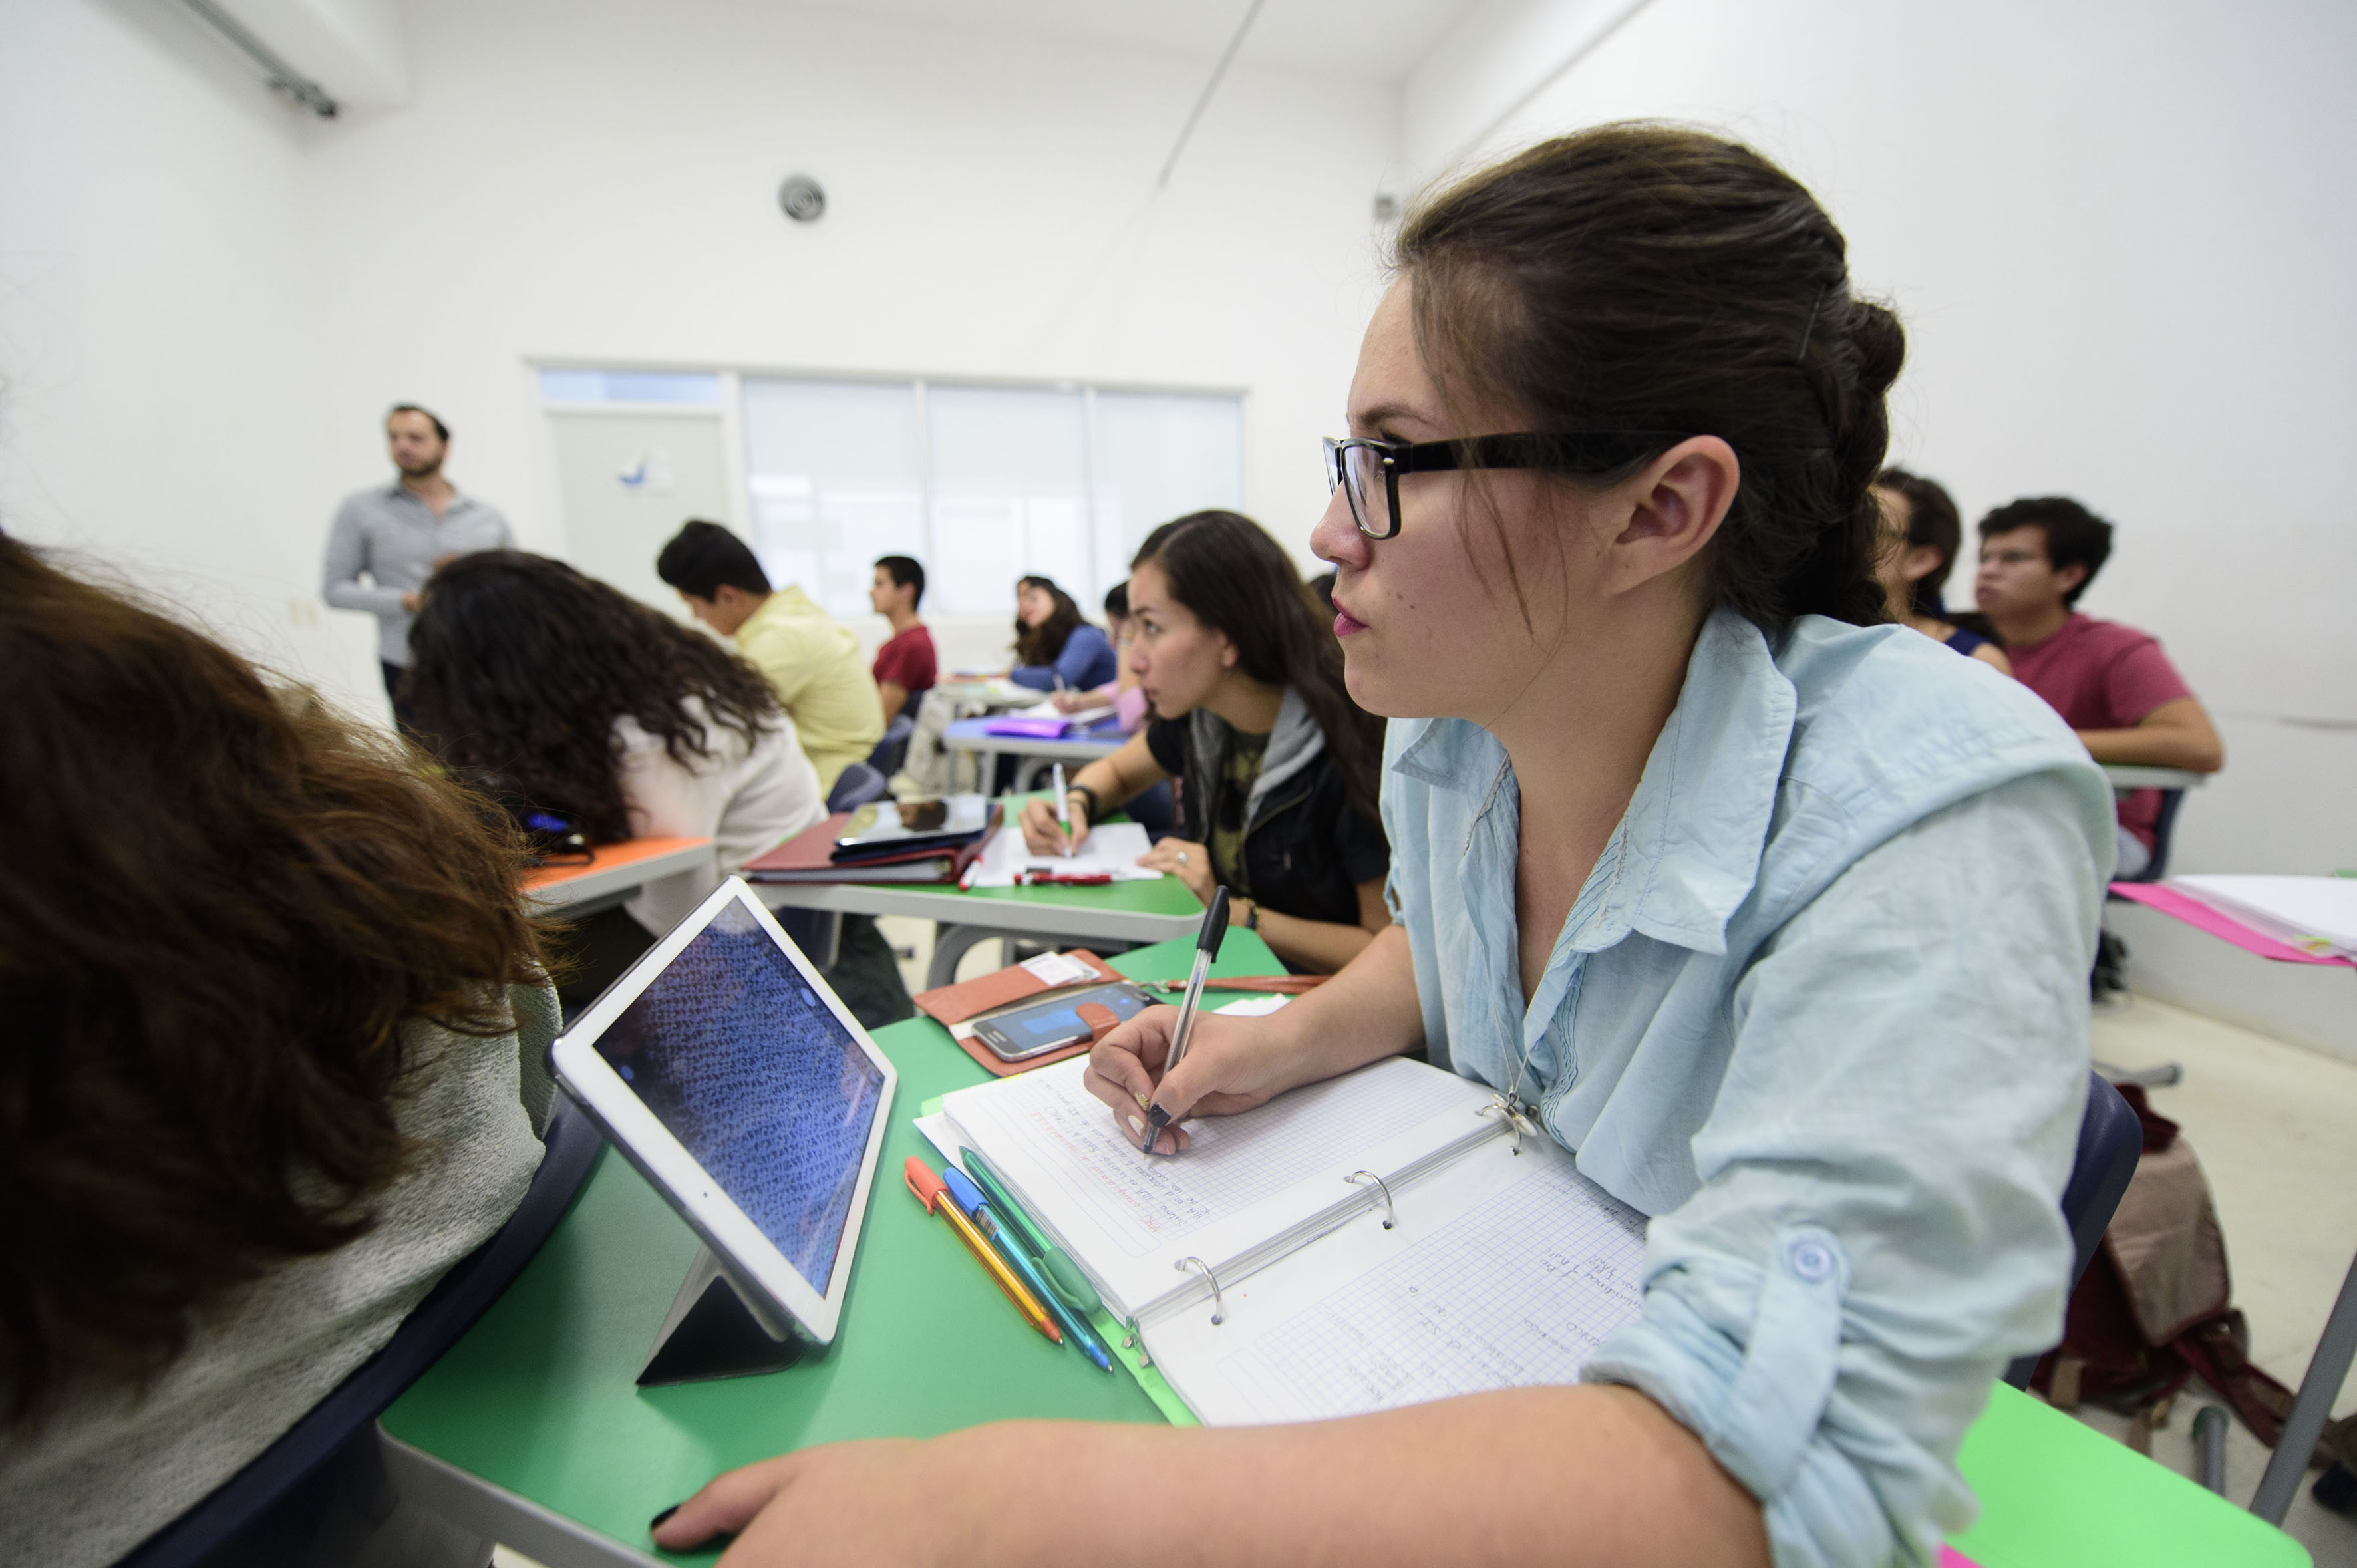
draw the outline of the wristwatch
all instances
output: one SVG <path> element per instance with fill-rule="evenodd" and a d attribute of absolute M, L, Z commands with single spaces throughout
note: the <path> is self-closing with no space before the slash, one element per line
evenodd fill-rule
<path fill-rule="evenodd" d="M 1256 899 L 1246 899 L 1244 918 L 1243 923 L 1247 929 L 1257 932 L 1259 929 L 1261 910 Z"/>
<path fill-rule="evenodd" d="M 1076 782 L 1069 785 L 1066 790 L 1067 798 L 1076 794 L 1084 800 L 1089 821 L 1092 823 L 1102 815 L 1101 804 L 1094 789 Z"/>

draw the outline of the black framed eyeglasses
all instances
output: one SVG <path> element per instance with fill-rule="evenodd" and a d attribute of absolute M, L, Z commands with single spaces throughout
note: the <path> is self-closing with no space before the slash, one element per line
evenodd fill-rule
<path fill-rule="evenodd" d="M 1372 539 L 1394 538 L 1400 530 L 1399 479 L 1403 474 L 1479 469 L 1535 469 L 1599 475 L 1643 460 L 1688 437 L 1688 434 L 1648 430 L 1511 434 L 1411 444 L 1364 438 L 1322 440 L 1329 486 L 1344 489 L 1358 529 Z"/>

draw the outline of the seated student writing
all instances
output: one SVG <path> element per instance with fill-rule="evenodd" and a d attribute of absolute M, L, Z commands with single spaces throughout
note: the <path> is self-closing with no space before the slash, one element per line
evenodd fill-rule
<path fill-rule="evenodd" d="M 93 1568 L 118 1561 L 256 1457 L 382 1347 L 447 1270 L 499 1230 L 530 1187 L 554 1090 L 542 1063 L 558 1017 L 516 889 L 523 857 L 510 828 L 387 737 L 310 706 L 283 705 L 247 662 L 201 635 L 116 594 L 67 576 L 24 545 L 0 538 L 0 668 L 7 671 L 6 737 L 0 757 L 0 1176 L 8 1195 L 0 1256 L 0 1559 L 50 1568 Z M 373 1444 L 330 1458 L 265 1520 L 287 1563 L 481 1568 L 491 1545 L 406 1505 L 371 1511 Z"/>
<path fill-rule="evenodd" d="M 854 633 L 820 608 L 794 584 L 773 589 L 764 568 L 745 542 L 716 523 L 692 520 L 660 551 L 656 573 L 678 593 L 694 618 L 733 640 L 737 650 L 767 679 L 818 775 L 823 800 L 847 765 L 866 760 L 880 739 L 888 716 Z"/>
<path fill-rule="evenodd" d="M 2214 772 L 2223 766 L 2222 744 L 2204 710 L 2151 635 L 2078 613 L 2074 606 L 2109 557 L 2113 526 L 2068 497 L 2026 498 L 1991 510 L 1978 524 L 1981 547 L 1975 601 L 2005 639 L 2015 676 L 2061 714 L 2097 762 Z M 2132 877 L 2147 870 L 2154 850 L 2161 792 L 2139 789 L 2122 795 L 2117 805 L 2117 874 Z"/>
<path fill-rule="evenodd" d="M 906 1444 L 841 1444 L 766 1461 L 716 1479 L 653 1531 L 673 1551 L 737 1530 L 727 1568 L 792 1562 L 1079 1563 L 1160 1550 L 1218 1563 L 1884 1564 L 1926 1562 L 1975 1512 L 1955 1453 L 2007 1361 L 2057 1339 L 2072 1249 L 2059 1209 L 2087 1085 L 2085 976 L 2110 851 L 2107 790 L 2080 746 L 2041 703 L 1883 618 L 1870 484 L 1886 449 L 1885 392 L 1903 356 L 1898 322 L 1850 291 L 1842 236 L 1804 189 L 1753 152 L 1693 131 L 1609 125 L 1543 145 L 1429 199 L 1402 227 L 1397 276 L 1367 330 L 1316 550 L 1339 568 L 1334 601 L 1351 695 L 1392 720 L 1383 786 L 1397 919 L 1338 977 L 1266 1018 L 1201 1014 L 1184 1063 L 1161 1074 L 1174 1009 L 1146 1011 L 1096 1047 L 1092 1084 L 1125 1125 L 1145 1094 L 1178 1114 L 1217 1114 L 1417 1047 L 1504 1095 L 1609 1191 L 1650 1216 L 1641 1315 L 1601 1344 L 1579 1385 L 1507 1389 L 1334 1422 L 1212 1431 L 1031 1423 Z"/>
<path fill-rule="evenodd" d="M 1179 878 L 1207 906 L 1215 885 L 1231 890 L 1230 922 L 1256 929 L 1289 968 L 1324 973 L 1338 971 L 1391 923 L 1381 897 L 1389 854 L 1376 819 L 1376 765 L 1382 729 L 1342 689 L 1340 657 L 1280 546 L 1254 521 L 1231 511 L 1203 511 L 1166 523 L 1146 537 L 1133 564 L 1128 597 L 1136 631 L 1128 662 L 1155 715 L 1145 731 L 1071 779 L 1067 804 L 1076 842 L 1092 822 L 1168 779 L 1176 779 L 1177 824 L 1139 863 Z M 1051 801 L 1032 800 L 1020 817 L 1028 846 L 1050 854 L 1067 843 Z"/>
<path fill-rule="evenodd" d="M 713 864 L 651 884 L 622 907 L 576 922 L 567 1002 L 587 1001 L 746 862 L 826 816 L 818 778 L 772 688 L 754 667 L 705 636 L 559 562 L 521 553 L 484 553 L 449 562 L 429 580 L 412 635 L 411 698 L 450 766 L 499 779 L 502 793 L 577 822 L 593 843 L 670 834 L 715 839 Z"/>
<path fill-rule="evenodd" d="M 1114 680 L 1118 664 L 1106 635 L 1082 618 L 1076 604 L 1052 579 L 1030 575 L 1017 581 L 1016 664 L 1007 677 L 1015 683 L 1040 690 L 1089 690 Z"/>
<path fill-rule="evenodd" d="M 1948 618 L 1943 592 L 1962 542 L 1960 513 L 1943 486 L 1898 467 L 1889 467 L 1878 476 L 1873 489 L 1883 523 L 1883 550 L 1878 570 L 1890 619 L 2008 674 L 2013 671 L 2005 651 L 1986 636 Z"/>
<path fill-rule="evenodd" d="M 888 622 L 892 634 L 878 649 L 871 667 L 886 724 L 914 706 L 914 700 L 934 685 L 937 673 L 936 650 L 929 630 L 917 613 L 926 589 L 923 565 L 907 555 L 887 555 L 875 562 L 870 594 L 871 607 Z"/>

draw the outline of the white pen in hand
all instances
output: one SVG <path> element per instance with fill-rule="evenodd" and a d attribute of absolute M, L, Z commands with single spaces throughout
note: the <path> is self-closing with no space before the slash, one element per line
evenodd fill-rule
<path fill-rule="evenodd" d="M 1199 934 L 1197 952 L 1162 1073 L 1165 1080 L 1184 1058 L 1210 968 L 1215 961 L 1228 926 L 1228 894 L 1226 888 L 1216 886 Z M 1142 1150 L 1149 1158 L 1160 1135 L 1172 1120 L 1171 1113 L 1157 1102 L 1149 1107 Z"/>
<path fill-rule="evenodd" d="M 1057 817 L 1063 838 L 1062 854 L 1069 858 L 1074 852 L 1069 799 L 1064 772 L 1060 761 L 1052 765 L 1051 777 L 1051 787 L 1055 796 Z"/>

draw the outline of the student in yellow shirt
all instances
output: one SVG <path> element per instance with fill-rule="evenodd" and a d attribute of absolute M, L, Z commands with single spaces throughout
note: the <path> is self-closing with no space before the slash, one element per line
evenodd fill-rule
<path fill-rule="evenodd" d="M 762 671 L 793 722 L 803 750 L 818 771 L 822 790 L 830 792 L 846 765 L 866 759 L 882 736 L 885 721 L 877 690 L 852 630 L 831 618 L 792 584 L 774 590 L 760 563 L 743 541 L 717 523 L 692 520 L 661 550 L 656 571 L 663 582 L 678 591 L 696 618 L 734 640 L 740 653 Z"/>

